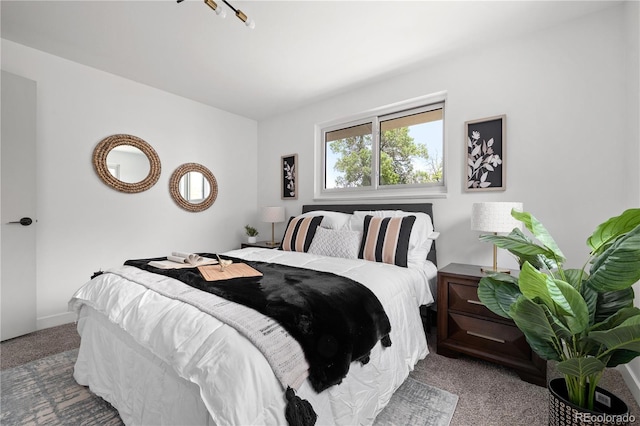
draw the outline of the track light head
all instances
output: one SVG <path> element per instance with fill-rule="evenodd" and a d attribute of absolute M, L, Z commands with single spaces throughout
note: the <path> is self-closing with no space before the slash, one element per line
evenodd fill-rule
<path fill-rule="evenodd" d="M 247 15 L 240 10 L 235 8 L 226 0 L 222 0 L 226 5 L 234 11 L 236 16 L 248 27 L 251 29 L 255 29 L 255 22 L 247 17 Z M 226 17 L 226 11 L 221 8 L 214 0 L 204 0 L 204 3 L 212 9 L 216 14 L 222 18 Z M 185 0 L 177 0 L 177 3 L 180 3 Z"/>
<path fill-rule="evenodd" d="M 255 28 L 255 22 L 251 19 L 248 18 L 246 14 L 244 14 L 241 10 L 237 9 L 236 11 L 236 15 L 240 20 L 244 22 L 246 26 L 252 29 Z"/>

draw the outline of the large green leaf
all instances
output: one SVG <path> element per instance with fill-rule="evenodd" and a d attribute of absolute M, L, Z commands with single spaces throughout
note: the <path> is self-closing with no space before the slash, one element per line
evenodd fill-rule
<path fill-rule="evenodd" d="M 589 313 L 587 305 L 578 291 L 569 284 L 563 281 L 555 279 L 545 274 L 538 271 L 528 263 L 525 263 L 520 273 L 519 280 L 520 289 L 523 295 L 531 300 L 537 299 L 549 308 L 552 314 L 559 318 L 570 329 L 573 334 L 578 334 L 584 331 L 589 325 Z"/>
<path fill-rule="evenodd" d="M 559 341 L 563 340 L 566 342 L 570 342 L 573 338 L 573 334 L 566 325 L 553 315 L 547 307 L 543 305 L 539 305 L 542 306 L 548 321 L 551 326 L 554 333 Z"/>
<path fill-rule="evenodd" d="M 614 367 L 625 364 L 629 362 L 639 356 L 640 356 L 640 352 L 638 352 L 627 350 L 616 350 L 611 353 L 611 356 L 606 365 L 608 367 Z"/>
<path fill-rule="evenodd" d="M 506 318 L 510 318 L 509 313 L 510 306 L 514 303 L 521 294 L 518 285 L 517 279 L 509 274 L 504 274 L 500 273 L 483 277 L 479 282 L 478 291 L 479 300 L 490 310 L 496 314 Z"/>
<path fill-rule="evenodd" d="M 583 269 L 568 269 L 564 271 L 564 276 L 567 282 L 579 291 L 586 304 L 589 315 L 589 324 L 593 325 L 595 321 L 595 317 L 598 297 L 598 293 L 589 286 L 584 284 L 584 281 L 588 278 L 588 274 Z"/>
<path fill-rule="evenodd" d="M 587 240 L 588 246 L 592 249 L 592 253 L 597 254 L 603 251 L 619 236 L 629 232 L 640 225 L 640 210 L 639 208 L 625 210 L 620 216 L 613 217 L 598 226 L 594 232 Z"/>
<path fill-rule="evenodd" d="M 579 357 L 573 358 L 557 363 L 557 367 L 558 371 L 563 374 L 581 378 L 583 379 L 591 375 L 599 373 L 605 369 L 605 364 L 597 358 L 591 357 Z"/>
<path fill-rule="evenodd" d="M 539 255 L 550 256 L 554 256 L 553 252 L 530 241 L 524 240 L 519 236 L 513 233 L 505 236 L 488 234 L 482 235 L 478 238 L 483 242 L 490 242 L 496 245 L 497 247 L 508 250 L 519 257 L 524 256 L 535 256 Z"/>
<path fill-rule="evenodd" d="M 628 288 L 640 279 L 640 226 L 638 226 L 618 239 L 595 259 L 591 267 L 590 276 L 586 282 L 595 290 L 599 292 L 622 290 Z"/>
<path fill-rule="evenodd" d="M 582 269 L 566 269 L 564 272 L 564 276 L 567 282 L 579 291 L 587 306 L 589 317 L 589 325 L 594 325 L 595 321 L 598 297 L 598 293 L 589 286 L 583 284 L 588 277 L 588 274 Z"/>
<path fill-rule="evenodd" d="M 549 293 L 548 282 L 552 280 L 549 276 L 537 270 L 529 263 L 525 263 L 520 272 L 518 281 L 520 290 L 525 297 L 531 300 L 537 298 L 549 308 L 552 313 L 556 313 L 555 305 L 551 296 Z"/>
<path fill-rule="evenodd" d="M 547 269 L 551 270 L 557 268 L 557 264 L 553 258 L 548 256 L 553 256 L 553 253 L 537 244 L 527 236 L 518 228 L 514 228 L 506 239 L 502 240 L 503 237 L 492 235 L 481 236 L 480 239 L 484 241 L 496 242 L 498 247 L 506 249 L 518 259 L 519 266 L 522 267 L 527 261 L 538 270 L 543 269 Z"/>
<path fill-rule="evenodd" d="M 596 293 L 597 295 L 596 310 L 594 318 L 594 323 L 602 322 L 621 309 L 624 308 L 633 306 L 634 298 L 634 292 L 632 287 L 618 291 Z M 591 288 L 591 287 L 585 284 L 585 287 Z"/>
<path fill-rule="evenodd" d="M 634 316 L 627 319 L 621 324 L 615 328 L 603 331 L 594 331 L 589 333 L 588 337 L 604 345 L 608 351 L 620 350 L 622 349 L 636 352 L 640 352 L 640 316 Z"/>
<path fill-rule="evenodd" d="M 578 269 L 566 269 L 562 272 L 564 272 L 565 281 L 572 285 L 575 289 L 580 291 L 582 287 L 582 282 L 589 276 L 584 270 Z"/>
<path fill-rule="evenodd" d="M 577 334 L 581 333 L 587 329 L 589 325 L 589 313 L 587 305 L 579 292 L 569 284 L 560 280 L 553 280 L 549 283 L 549 292 L 553 300 L 561 309 L 564 313 L 563 315 L 564 321 L 573 334 Z"/>
<path fill-rule="evenodd" d="M 554 240 L 546 229 L 534 216 L 527 212 L 519 212 L 512 210 L 512 215 L 515 219 L 520 220 L 531 233 L 549 250 L 553 253 L 553 258 L 559 263 L 563 263 L 566 259 L 564 255 Z"/>
<path fill-rule="evenodd" d="M 612 329 L 620 325 L 630 318 L 636 316 L 640 316 L 640 309 L 633 307 L 627 307 L 619 310 L 604 320 L 595 324 L 588 330 L 589 332 L 598 331 L 604 331 Z M 600 347 L 600 342 L 593 340 L 589 336 L 578 341 L 582 353 L 593 355 L 598 355 L 598 351 Z M 628 356 L 627 351 L 619 351 L 611 353 L 613 360 L 607 363 L 608 367 L 611 362 L 623 362 L 621 359 L 624 359 Z"/>
<path fill-rule="evenodd" d="M 511 307 L 509 314 L 513 319 L 518 327 L 524 334 L 528 343 L 537 354 L 544 359 L 557 361 L 561 360 L 559 351 L 560 343 L 548 318 L 544 307 L 535 303 L 523 296 L 521 296 Z"/>
<path fill-rule="evenodd" d="M 630 318 L 636 316 L 640 316 L 640 309 L 635 307 L 626 307 L 619 310 L 605 320 L 594 325 L 589 331 L 602 331 L 612 329 L 622 324 Z"/>

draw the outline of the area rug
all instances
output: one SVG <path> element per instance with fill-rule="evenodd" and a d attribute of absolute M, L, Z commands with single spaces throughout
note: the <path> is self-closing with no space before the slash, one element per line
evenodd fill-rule
<path fill-rule="evenodd" d="M 458 400 L 458 396 L 409 377 L 393 395 L 388 405 L 376 418 L 373 426 L 399 425 L 426 426 L 449 426 Z"/>
<path fill-rule="evenodd" d="M 90 392 L 86 387 L 78 385 L 73 378 L 73 367 L 78 353 L 77 349 L 53 355 L 2 371 L 0 377 L 0 424 L 7 425 L 101 425 L 111 426 L 122 425 L 118 412 L 107 402 Z M 380 413 L 375 422 L 375 426 L 402 425 L 448 426 L 456 406 L 458 397 L 450 393 L 412 379 L 408 378 L 392 397 L 388 406 Z"/>
<path fill-rule="evenodd" d="M 88 388 L 78 385 L 73 377 L 73 367 L 79 350 L 74 350 L 60 353 L 2 371 L 0 377 L 0 425 L 103 425 L 110 426 L 123 424 L 116 410 L 109 404 L 89 391 Z"/>

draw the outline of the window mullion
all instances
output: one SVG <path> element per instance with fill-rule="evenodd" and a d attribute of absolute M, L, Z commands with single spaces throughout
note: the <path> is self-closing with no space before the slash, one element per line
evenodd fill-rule
<path fill-rule="evenodd" d="M 380 124 L 378 116 L 373 117 L 372 124 L 372 189 L 376 190 L 379 188 L 380 170 Z"/>

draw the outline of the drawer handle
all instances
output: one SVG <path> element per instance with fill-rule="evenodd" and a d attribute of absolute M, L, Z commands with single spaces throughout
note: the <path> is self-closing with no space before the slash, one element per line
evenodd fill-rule
<path fill-rule="evenodd" d="M 470 331 L 466 331 L 467 334 L 473 336 L 488 340 L 489 340 L 504 344 L 505 342 L 505 340 L 489 336 L 474 332 Z"/>
<path fill-rule="evenodd" d="M 468 298 L 467 303 L 476 305 L 485 306 L 484 303 L 483 303 L 479 301 L 469 299 Z"/>

